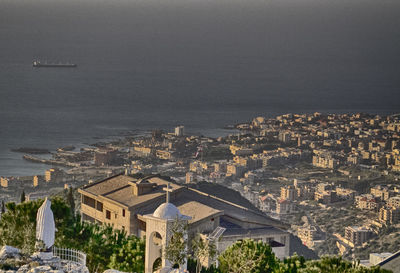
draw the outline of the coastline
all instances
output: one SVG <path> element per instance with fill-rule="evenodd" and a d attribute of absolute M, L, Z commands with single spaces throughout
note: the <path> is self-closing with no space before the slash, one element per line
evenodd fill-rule
<path fill-rule="evenodd" d="M 72 135 L 64 138 L 60 141 L 53 139 L 49 141 L 45 139 L 40 139 L 41 142 L 35 140 L 34 144 L 30 143 L 5 143 L 9 146 L 1 147 L 0 152 L 0 176 L 7 177 L 13 177 L 37 175 L 43 174 L 45 170 L 51 168 L 51 165 L 42 163 L 49 163 L 44 161 L 38 162 L 30 162 L 23 159 L 23 155 L 19 152 L 13 152 L 10 150 L 18 146 L 35 147 L 42 147 L 49 150 L 50 153 L 56 153 L 58 148 L 74 146 L 77 151 L 82 148 L 89 147 L 93 144 L 102 142 L 106 143 L 132 135 L 140 136 L 150 134 L 151 129 L 159 128 L 165 131 L 171 131 L 173 127 L 164 128 L 156 126 L 148 125 L 144 129 L 123 128 L 114 128 L 104 125 L 102 130 L 91 136 L 85 135 L 78 136 Z M 220 126 L 213 127 L 201 127 L 197 124 L 191 127 L 187 123 L 183 123 L 189 134 L 216 137 L 231 134 L 237 132 L 236 125 L 247 122 L 252 118 L 259 116 L 271 117 L 282 113 L 256 113 L 248 119 L 250 113 L 246 113 L 241 120 L 236 119 L 224 123 L 223 121 L 219 122 Z M 393 114 L 393 111 L 367 111 L 372 114 Z M 318 111 L 322 113 L 343 113 L 346 111 L 340 110 L 334 111 Z M 314 112 L 313 111 L 302 111 L 301 113 Z M 175 125 L 181 124 L 180 122 L 176 122 Z M 353 112 L 363 112 L 361 111 L 350 111 Z M 39 156 L 43 159 L 43 154 Z M 47 156 L 52 154 L 45 154 Z"/>
<path fill-rule="evenodd" d="M 66 147 L 74 147 L 76 152 L 82 148 L 94 147 L 131 137 L 138 137 L 151 134 L 151 130 L 146 129 L 140 130 L 131 129 L 131 130 L 122 131 L 117 134 L 111 134 L 108 136 L 93 136 L 84 138 L 81 142 L 73 142 L 61 143 L 55 147 L 46 147 L 45 143 L 39 144 L 45 150 L 49 152 L 45 154 L 41 153 L 32 155 L 27 153 L 25 149 L 24 152 L 17 151 L 13 148 L 8 149 L 6 158 L 0 158 L 0 177 L 21 177 L 38 175 L 42 175 L 44 171 L 54 166 L 60 166 L 70 168 L 77 167 L 76 164 L 63 162 L 52 159 L 50 156 L 55 153 L 61 148 Z M 217 137 L 221 135 L 226 135 L 230 133 L 236 132 L 234 125 L 228 127 L 214 128 L 193 128 L 188 131 L 192 134 L 198 134 L 213 137 Z M 7 161 L 12 163 L 3 167 L 1 161 Z M 34 150 L 39 148 L 31 147 L 30 150 Z M 12 165 L 11 169 L 6 166 Z M 163 128 L 164 132 L 169 130 Z M 169 128 L 167 129 L 171 130 L 174 128 Z"/>

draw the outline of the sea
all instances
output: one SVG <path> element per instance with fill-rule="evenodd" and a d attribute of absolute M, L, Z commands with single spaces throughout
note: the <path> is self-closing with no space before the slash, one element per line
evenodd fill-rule
<path fill-rule="evenodd" d="M 175 126 L 184 125 L 187 133 L 215 136 L 231 133 L 224 126 L 247 121 L 257 116 L 271 117 L 285 113 L 309 113 L 317 111 L 327 113 L 341 113 L 364 112 L 383 115 L 400 112 L 400 0 L 137 0 L 0 0 L 0 176 L 23 176 L 43 173 L 49 166 L 24 161 L 21 153 L 11 152 L 12 148 L 31 147 L 53 150 L 66 145 L 82 146 L 132 133 L 143 133 L 158 128 L 172 131 Z M 33 60 L 76 63 L 78 68 L 33 68 Z"/>

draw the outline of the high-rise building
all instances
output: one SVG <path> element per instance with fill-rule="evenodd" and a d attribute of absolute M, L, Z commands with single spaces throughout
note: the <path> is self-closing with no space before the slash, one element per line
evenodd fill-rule
<path fill-rule="evenodd" d="M 196 174 L 192 172 L 187 172 L 186 175 L 186 183 L 191 183 L 195 182 L 196 178 Z"/>
<path fill-rule="evenodd" d="M 283 199 L 293 201 L 296 199 L 296 191 L 294 186 L 292 185 L 288 185 L 290 186 L 281 187 L 281 193 L 280 198 Z"/>
<path fill-rule="evenodd" d="M 33 187 L 37 187 L 39 183 L 39 179 L 37 175 L 33 177 Z"/>
<path fill-rule="evenodd" d="M 184 126 L 178 126 L 176 127 L 175 128 L 175 136 L 184 136 Z"/>
<path fill-rule="evenodd" d="M 399 222 L 400 218 L 400 209 L 398 209 L 391 207 L 382 207 L 381 209 L 380 207 L 378 218 L 381 223 L 388 224 L 395 224 Z"/>
<path fill-rule="evenodd" d="M 364 227 L 353 226 L 349 226 L 345 228 L 345 238 L 349 241 L 355 246 L 359 246 L 366 242 L 371 238 L 372 234 L 372 232 L 368 229 Z"/>
<path fill-rule="evenodd" d="M 9 183 L 9 179 L 5 177 L 0 177 L 0 183 L 1 187 L 3 187 L 7 188 Z"/>

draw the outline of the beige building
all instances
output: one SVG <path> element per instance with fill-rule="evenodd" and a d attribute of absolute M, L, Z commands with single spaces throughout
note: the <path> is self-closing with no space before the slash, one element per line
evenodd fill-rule
<path fill-rule="evenodd" d="M 218 248 L 221 251 L 238 239 L 252 238 L 270 242 L 276 255 L 280 258 L 289 256 L 289 234 L 286 230 L 288 226 L 277 220 L 268 217 L 260 212 L 233 203 L 189 187 L 170 183 L 170 202 L 176 206 L 181 213 L 190 217 L 188 234 L 190 238 L 199 233 L 205 235 L 209 234 L 219 226 L 226 229 L 219 242 Z M 101 181 L 86 185 L 78 190 L 81 195 L 81 214 L 83 220 L 109 224 L 119 229 L 125 229 L 127 233 L 142 237 L 146 234 L 147 224 L 145 215 L 152 214 L 166 199 L 165 189 L 168 181 L 156 175 L 138 179 L 125 175 L 117 175 Z"/>
<path fill-rule="evenodd" d="M 355 246 L 359 246 L 366 242 L 371 238 L 372 234 L 372 232 L 370 230 L 363 227 L 350 226 L 345 228 L 345 238 Z"/>
<path fill-rule="evenodd" d="M 230 148 L 230 150 L 233 155 L 240 156 L 252 155 L 254 151 L 250 148 L 240 147 L 242 146 L 231 145 Z"/>
<path fill-rule="evenodd" d="M 229 163 L 227 166 L 227 176 L 232 176 L 239 177 L 243 176 L 246 170 L 246 168 L 236 163 Z"/>
<path fill-rule="evenodd" d="M 315 194 L 314 199 L 319 202 L 325 204 L 330 204 L 336 202 L 337 202 L 337 196 L 336 191 L 328 190 L 320 192 L 321 191 L 316 191 Z"/>
<path fill-rule="evenodd" d="M 173 158 L 174 157 L 175 151 L 165 150 L 156 150 L 156 157 L 159 157 L 157 158 L 168 160 Z"/>
<path fill-rule="evenodd" d="M 7 188 L 9 185 L 9 179 L 5 177 L 0 177 L 0 183 L 1 187 Z"/>
<path fill-rule="evenodd" d="M 216 161 L 214 164 L 214 171 L 217 172 L 226 173 L 227 169 L 227 161 L 223 160 L 219 161 Z"/>
<path fill-rule="evenodd" d="M 188 183 L 192 183 L 196 181 L 196 174 L 192 172 L 187 172 L 185 176 L 185 182 Z"/>
<path fill-rule="evenodd" d="M 379 201 L 373 196 L 369 194 L 365 194 L 365 195 L 356 196 L 355 199 L 356 207 L 360 209 L 373 210 L 374 210 L 378 209 L 379 205 Z"/>
<path fill-rule="evenodd" d="M 189 165 L 189 170 L 192 172 L 197 173 L 201 173 L 209 169 L 207 162 L 197 161 L 191 161 Z"/>
<path fill-rule="evenodd" d="M 149 147 L 138 146 L 134 146 L 133 149 L 133 153 L 142 155 L 143 156 L 150 156 L 152 153 L 152 149 Z"/>
<path fill-rule="evenodd" d="M 184 136 L 184 126 L 177 126 L 176 128 L 175 126 L 174 134 L 175 132 L 175 136 L 182 137 L 180 136 Z"/>
<path fill-rule="evenodd" d="M 49 182 L 54 181 L 62 177 L 62 171 L 59 169 L 56 168 L 52 168 L 45 171 L 45 182 Z"/>
<path fill-rule="evenodd" d="M 394 192 L 387 187 L 379 185 L 376 186 L 370 189 L 370 191 L 373 196 L 380 198 L 380 199 L 385 201 L 389 199 L 390 197 L 394 196 Z"/>
<path fill-rule="evenodd" d="M 293 212 L 294 210 L 294 205 L 291 201 L 283 199 L 280 199 L 276 200 L 276 213 L 279 214 L 289 214 Z"/>
<path fill-rule="evenodd" d="M 331 157 L 332 156 L 320 155 L 314 155 L 312 159 L 312 164 L 317 167 L 324 168 L 337 169 L 335 168 L 339 167 L 340 162 L 336 159 Z"/>
<path fill-rule="evenodd" d="M 33 177 L 33 187 L 37 187 L 39 184 L 39 178 L 37 175 Z"/>
<path fill-rule="evenodd" d="M 342 199 L 349 200 L 354 200 L 356 193 L 356 191 L 350 189 L 338 187 L 337 186 L 335 190 L 337 195 L 337 196 Z"/>
<path fill-rule="evenodd" d="M 290 186 L 281 187 L 281 191 L 280 198 L 292 201 L 296 200 L 296 197 L 297 195 L 295 187 L 292 185 L 288 185 Z"/>
<path fill-rule="evenodd" d="M 395 224 L 399 222 L 400 218 L 400 209 L 398 209 L 391 207 L 382 207 L 381 209 L 380 207 L 378 218 L 381 223 L 388 224 Z"/>
<path fill-rule="evenodd" d="M 388 204 L 388 205 L 394 208 L 400 208 L 400 196 L 395 196 L 390 198 L 389 197 Z"/>
<path fill-rule="evenodd" d="M 300 238 L 304 245 L 305 245 L 310 248 L 312 248 L 315 246 L 316 242 L 318 239 L 318 233 L 316 227 L 312 225 L 305 225 L 300 227 L 299 227 L 297 231 L 297 236 Z"/>

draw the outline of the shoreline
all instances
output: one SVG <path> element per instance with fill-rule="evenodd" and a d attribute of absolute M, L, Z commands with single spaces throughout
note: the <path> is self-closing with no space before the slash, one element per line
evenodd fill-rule
<path fill-rule="evenodd" d="M 6 159 L 11 162 L 16 162 L 20 163 L 11 165 L 15 171 L 5 175 L 0 168 L 0 176 L 10 178 L 40 175 L 47 169 L 51 168 L 53 166 L 60 166 L 70 168 L 78 167 L 76 164 L 52 159 L 53 158 L 42 158 L 33 156 L 25 152 L 24 156 L 19 156 L 22 152 L 13 151 L 10 147 L 8 150 L 10 156 Z M 77 150 L 84 148 L 102 147 L 105 144 L 109 144 L 116 141 L 122 141 L 128 138 L 133 138 L 146 136 L 150 134 L 152 130 L 145 128 L 147 129 L 132 129 L 125 131 L 121 131 L 116 134 L 105 136 L 92 136 L 79 142 L 62 143 L 55 148 L 46 148 L 50 152 L 42 155 L 51 155 L 61 151 L 59 150 L 66 147 L 73 147 Z M 197 128 L 189 129 L 190 134 L 194 135 L 199 134 L 214 137 L 218 136 L 223 132 L 235 132 L 234 125 L 227 125 L 230 127 L 206 128 L 202 128 L 202 130 L 197 130 Z M 168 129 L 162 128 L 163 131 L 172 131 L 173 127 Z M 30 164 L 29 168 L 26 167 L 26 164 Z M 28 148 L 34 150 L 39 148 Z M 8 167 L 7 171 L 11 171 Z M 24 171 L 28 169 L 30 171 Z"/>
<path fill-rule="evenodd" d="M 51 160 L 43 159 L 29 155 L 24 155 L 22 158 L 25 160 L 36 163 L 40 163 L 45 164 L 51 166 L 55 166 L 72 167 L 79 167 L 79 164 L 76 164 L 65 161 L 55 160 Z"/>
<path fill-rule="evenodd" d="M 41 174 L 45 169 L 50 168 L 52 165 L 65 166 L 65 163 L 49 158 L 41 159 L 43 158 L 29 157 L 24 159 L 23 156 L 19 156 L 22 151 L 20 152 L 12 148 L 8 148 L 8 150 L 0 159 L 0 176 L 7 177 L 15 177 Z M 146 128 L 144 129 L 129 129 L 125 131 L 120 130 L 113 134 L 106 136 L 87 136 L 82 138 L 81 141 L 74 139 L 75 141 L 60 143 L 56 147 L 46 148 L 50 152 L 46 155 L 57 153 L 59 149 L 66 148 L 75 147 L 75 150 L 87 147 L 95 147 L 100 144 L 109 143 L 127 138 L 128 137 L 138 137 L 147 135 L 151 133 L 151 129 Z M 237 127 L 240 124 L 248 124 L 252 120 L 243 120 L 242 122 L 234 121 L 225 125 L 214 128 L 205 128 L 187 127 L 188 134 L 209 136 L 215 138 L 219 136 L 240 132 Z M 173 128 L 162 128 L 163 131 L 171 131 Z M 40 148 L 30 148 L 28 149 L 36 150 Z M 38 143 L 38 146 L 43 146 L 43 144 Z M 391 113 L 391 115 L 396 115 L 397 113 Z M 260 115 L 254 115 L 253 118 L 254 118 Z M 71 167 L 68 163 L 66 167 Z M 323 113 L 327 111 L 320 111 Z M 23 148 L 29 147 L 28 145 Z M 340 114 L 342 111 L 338 111 Z"/>

